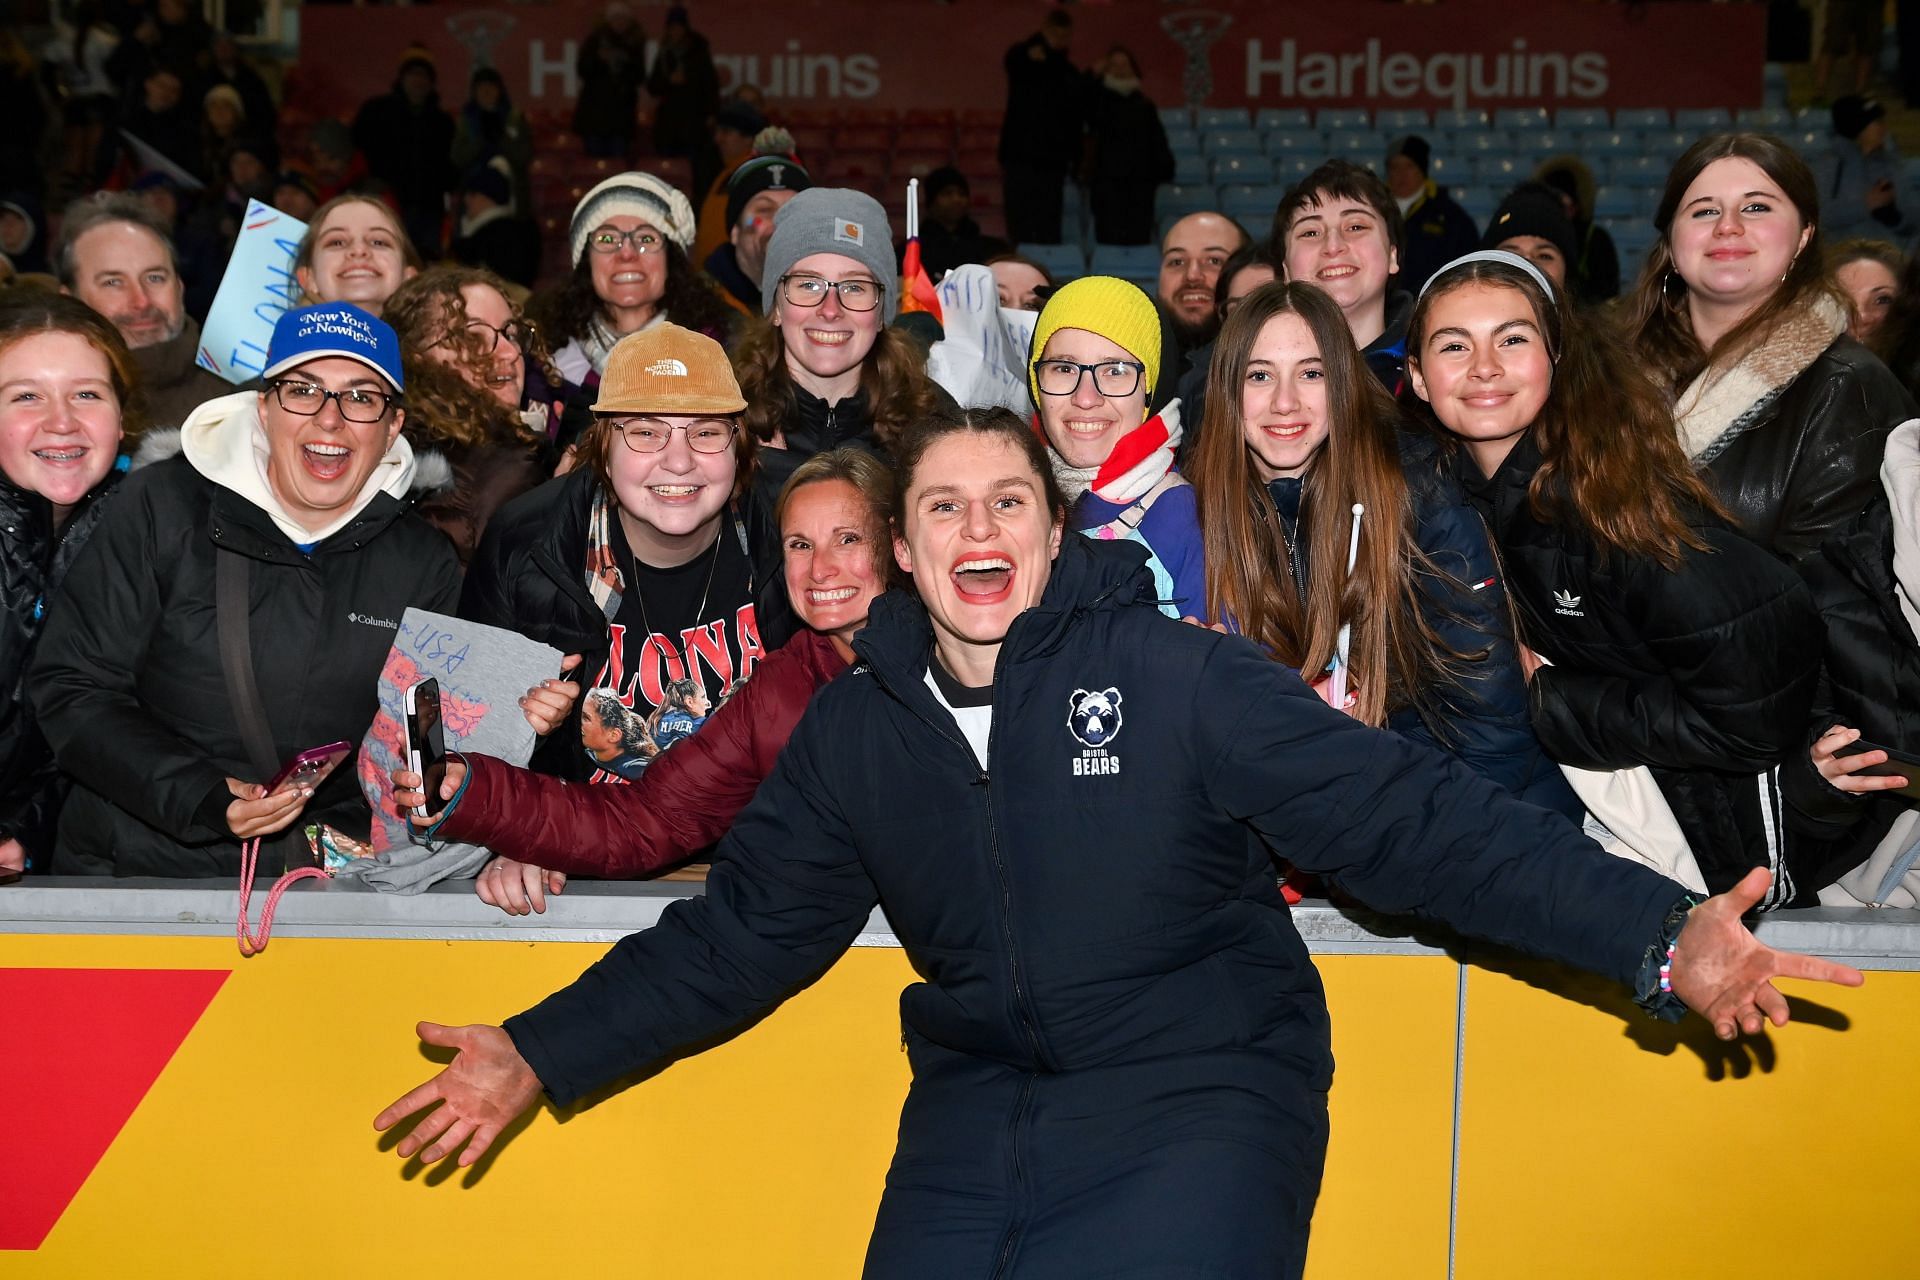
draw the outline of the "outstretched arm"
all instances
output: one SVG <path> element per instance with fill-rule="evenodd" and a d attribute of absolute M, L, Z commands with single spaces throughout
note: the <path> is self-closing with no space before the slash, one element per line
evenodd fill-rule
<path fill-rule="evenodd" d="M 1725 1040 L 1760 1032 L 1767 1022 L 1783 1027 L 1790 1018 L 1785 997 L 1772 985 L 1775 978 L 1788 977 L 1859 987 L 1865 978 L 1857 969 L 1816 957 L 1767 948 L 1747 930 L 1741 919 L 1766 894 L 1771 877 L 1765 868 L 1755 868 L 1729 891 L 1709 899 L 1692 910 L 1671 952 L 1669 988 L 1689 1007 L 1711 1022 L 1716 1035 Z"/>

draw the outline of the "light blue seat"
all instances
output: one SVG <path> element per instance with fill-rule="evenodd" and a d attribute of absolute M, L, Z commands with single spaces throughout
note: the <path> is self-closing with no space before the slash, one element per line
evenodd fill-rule
<path fill-rule="evenodd" d="M 1270 108 L 1259 109 L 1254 118 L 1255 127 L 1264 130 L 1306 130 L 1312 127 L 1310 112 L 1303 108 Z"/>
<path fill-rule="evenodd" d="M 1195 130 L 1188 128 L 1167 128 L 1166 133 L 1169 148 L 1177 155 L 1183 153 L 1202 153 L 1201 135 Z"/>
<path fill-rule="evenodd" d="M 1326 132 L 1366 129 L 1372 126 L 1370 112 L 1363 108 L 1325 108 L 1318 112 L 1315 122 L 1317 127 Z"/>
<path fill-rule="evenodd" d="M 1088 274 L 1108 275 L 1130 280 L 1155 280 L 1158 276 L 1160 257 L 1158 246 L 1151 245 L 1129 245 L 1121 246 L 1096 244 L 1089 261 Z"/>
<path fill-rule="evenodd" d="M 1785 108 L 1788 102 L 1789 90 L 1789 79 L 1787 69 L 1783 64 L 1770 62 L 1765 65 L 1763 73 L 1763 97 L 1770 106 Z"/>
<path fill-rule="evenodd" d="M 1657 189 L 1664 186 L 1671 164 L 1657 156 L 1640 155 L 1616 157 L 1611 167 L 1609 181 L 1615 185 L 1624 185 L 1642 189 Z"/>
<path fill-rule="evenodd" d="M 1420 133 L 1432 127 L 1428 112 L 1418 109 L 1391 109 L 1377 112 L 1374 121 L 1375 127 L 1385 132 L 1396 134 Z"/>
<path fill-rule="evenodd" d="M 1444 186 L 1450 185 L 1453 176 L 1457 174 L 1464 176 L 1470 167 L 1465 161 L 1436 151 L 1430 158 L 1427 175 Z"/>
<path fill-rule="evenodd" d="M 1219 203 L 1218 190 L 1210 184 L 1163 184 L 1156 189 L 1155 202 L 1155 216 L 1164 223 L 1172 221 L 1189 213 L 1215 209 Z"/>
<path fill-rule="evenodd" d="M 1571 135 L 1547 129 L 1521 129 L 1514 132 L 1515 150 L 1520 154 L 1541 157 L 1569 150 L 1573 144 Z"/>
<path fill-rule="evenodd" d="M 1445 109 L 1434 112 L 1433 127 L 1437 129 L 1446 129 L 1460 131 L 1485 128 L 1491 124 L 1489 114 L 1483 109 Z"/>
<path fill-rule="evenodd" d="M 1533 165 L 1529 159 L 1511 154 L 1482 153 L 1473 157 L 1469 168 L 1475 182 L 1480 185 L 1499 187 L 1503 190 L 1508 189 L 1526 179 L 1532 173 Z"/>
<path fill-rule="evenodd" d="M 1614 241 L 1620 261 L 1623 287 L 1630 289 L 1647 252 L 1658 238 L 1658 232 L 1649 218 L 1621 218 L 1601 222 Z"/>
<path fill-rule="evenodd" d="M 1199 108 L 1194 112 L 1196 124 L 1200 129 L 1246 129 L 1252 127 L 1248 109 L 1244 107 L 1230 108 Z"/>
<path fill-rule="evenodd" d="M 1554 127 L 1563 130 L 1606 130 L 1615 127 L 1606 108 L 1560 108 L 1554 115 Z"/>
<path fill-rule="evenodd" d="M 1191 111 L 1185 106 L 1163 106 L 1158 109 L 1163 126 L 1170 128 L 1192 128 L 1194 123 Z"/>
<path fill-rule="evenodd" d="M 1455 199 L 1476 223 L 1483 227 L 1498 207 L 1506 187 L 1479 185 L 1470 187 L 1456 188 L 1454 192 Z"/>
<path fill-rule="evenodd" d="M 1236 185 L 1223 188 L 1220 193 L 1220 211 L 1250 227 L 1264 228 L 1270 224 L 1275 210 L 1286 190 L 1284 186 L 1268 184 L 1264 185 Z"/>
<path fill-rule="evenodd" d="M 1297 154 L 1323 157 L 1327 154 L 1326 137 L 1317 130 L 1303 129 L 1275 129 L 1265 134 L 1267 152 L 1276 157 Z"/>
<path fill-rule="evenodd" d="M 1615 219 L 1650 218 L 1653 210 L 1652 193 L 1647 190 L 1615 185 L 1609 185 L 1596 191 L 1593 216 L 1603 221 Z"/>
<path fill-rule="evenodd" d="M 1215 185 L 1240 184 L 1271 184 L 1274 179 L 1273 161 L 1263 154 L 1229 154 L 1216 156 L 1213 161 L 1211 176 Z"/>
<path fill-rule="evenodd" d="M 1059 283 L 1086 274 L 1086 260 L 1078 244 L 1044 244 L 1024 243 L 1018 246 L 1018 252 L 1038 263 Z"/>
<path fill-rule="evenodd" d="M 1275 178 L 1279 183 L 1289 186 L 1299 181 L 1318 168 L 1325 158 L 1321 153 L 1291 152 L 1275 157 Z"/>
<path fill-rule="evenodd" d="M 1663 157 L 1671 162 L 1702 136 L 1694 131 L 1674 129 L 1665 130 L 1651 129 L 1642 134 L 1641 148 L 1644 153 Z"/>
<path fill-rule="evenodd" d="M 1674 112 L 1673 121 L 1674 128 L 1698 134 L 1728 130 L 1732 127 L 1733 122 L 1730 112 L 1724 107 L 1679 109 Z"/>
<path fill-rule="evenodd" d="M 1569 148 L 1591 163 L 1640 154 L 1641 135 L 1633 131 L 1603 129 L 1580 131 L 1574 135 Z"/>
<path fill-rule="evenodd" d="M 1377 158 L 1384 150 L 1386 144 L 1378 132 L 1362 129 L 1347 129 L 1329 133 L 1327 141 L 1327 152 L 1330 157 L 1338 157 L 1363 162 L 1368 158 Z"/>
<path fill-rule="evenodd" d="M 1766 106 L 1759 108 L 1748 108 L 1738 111 L 1737 120 L 1740 128 L 1778 134 L 1791 129 L 1794 122 L 1792 113 L 1783 107 L 1775 106 Z"/>
<path fill-rule="evenodd" d="M 1542 129 L 1550 127 L 1552 122 L 1549 111 L 1544 107 L 1527 108 L 1503 108 L 1495 112 L 1493 121 L 1494 127 L 1513 130 L 1528 129 Z"/>
<path fill-rule="evenodd" d="M 1454 150 L 1460 152 L 1495 153 L 1510 154 L 1516 150 L 1512 133 L 1503 129 L 1483 128 L 1459 133 L 1454 136 Z"/>
<path fill-rule="evenodd" d="M 1189 153 L 1175 155 L 1175 182 L 1181 185 L 1200 184 L 1210 182 L 1210 168 L 1208 160 L 1202 155 Z"/>
<path fill-rule="evenodd" d="M 1665 108 L 1620 108 L 1614 112 L 1613 124 L 1616 129 L 1659 130 L 1672 128 L 1672 122 Z"/>
<path fill-rule="evenodd" d="M 1265 154 L 1261 135 L 1251 129 L 1226 129 L 1213 130 L 1201 133 L 1201 148 L 1204 154 L 1211 156 L 1236 153 Z"/>

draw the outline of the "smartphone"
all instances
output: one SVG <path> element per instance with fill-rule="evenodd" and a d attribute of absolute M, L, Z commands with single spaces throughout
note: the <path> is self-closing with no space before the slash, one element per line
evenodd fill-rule
<path fill-rule="evenodd" d="M 314 790 L 352 753 L 353 745 L 343 740 L 302 752 L 288 761 L 266 785 L 266 793 L 270 795 L 294 788 Z"/>
<path fill-rule="evenodd" d="M 441 804 L 440 790 L 445 777 L 447 759 L 441 717 L 440 694 L 436 678 L 428 678 L 408 687 L 404 696 L 407 761 L 409 770 L 421 776 L 424 803 L 413 810 L 414 815 L 424 819 Z"/>
<path fill-rule="evenodd" d="M 1909 781 L 1905 787 L 1874 793 L 1881 795 L 1897 795 L 1920 801 L 1920 758 L 1872 742 L 1861 737 L 1835 754 L 1843 756 L 1859 754 L 1876 750 L 1885 751 L 1887 758 L 1884 763 L 1855 770 L 1855 773 L 1876 776 L 1903 776 Z"/>

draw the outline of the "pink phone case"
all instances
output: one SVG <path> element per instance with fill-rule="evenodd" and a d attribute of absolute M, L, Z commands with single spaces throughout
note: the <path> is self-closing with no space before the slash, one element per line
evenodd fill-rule
<path fill-rule="evenodd" d="M 344 740 L 305 751 L 291 759 L 266 786 L 266 794 L 274 794 L 290 783 L 314 789 L 352 752 L 352 745 Z"/>

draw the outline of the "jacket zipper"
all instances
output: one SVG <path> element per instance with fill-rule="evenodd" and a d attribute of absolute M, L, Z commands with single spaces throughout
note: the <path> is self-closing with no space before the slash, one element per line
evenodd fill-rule
<path fill-rule="evenodd" d="M 1030 1073 L 1024 1077 L 1009 1124 L 1009 1142 L 1013 1207 L 990 1280 L 997 1280 L 1007 1274 L 1021 1231 L 1021 1216 L 1024 1210 L 1025 1172 L 1021 1154 L 1023 1133 L 1031 1107 L 1037 1077 Z"/>

